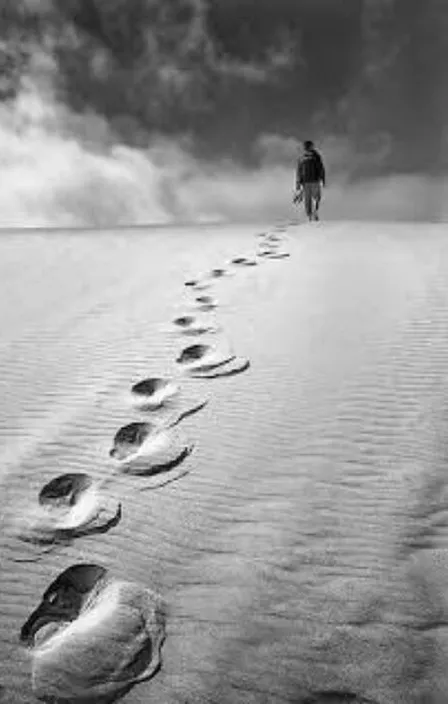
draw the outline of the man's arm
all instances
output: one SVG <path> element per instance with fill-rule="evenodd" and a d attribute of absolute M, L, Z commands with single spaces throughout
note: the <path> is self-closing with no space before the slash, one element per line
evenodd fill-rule
<path fill-rule="evenodd" d="M 321 179 L 323 185 L 325 186 L 326 182 L 326 173 L 322 158 L 321 157 L 319 154 L 320 172 L 320 181 Z"/>

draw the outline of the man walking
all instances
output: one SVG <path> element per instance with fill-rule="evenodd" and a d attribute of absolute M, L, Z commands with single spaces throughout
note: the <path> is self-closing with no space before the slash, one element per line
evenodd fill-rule
<path fill-rule="evenodd" d="M 298 204 L 303 198 L 307 217 L 310 221 L 315 220 L 319 220 L 319 208 L 321 197 L 321 184 L 325 187 L 325 170 L 323 162 L 319 152 L 315 149 L 314 144 L 311 140 L 306 140 L 303 145 L 304 149 L 303 153 L 299 159 L 296 172 L 296 190 L 293 201 Z"/>

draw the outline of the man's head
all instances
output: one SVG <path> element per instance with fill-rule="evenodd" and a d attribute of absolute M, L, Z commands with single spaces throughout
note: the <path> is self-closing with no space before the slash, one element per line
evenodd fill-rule
<path fill-rule="evenodd" d="M 312 140 L 305 140 L 303 143 L 304 149 L 306 150 L 310 150 L 314 148 L 314 144 Z"/>

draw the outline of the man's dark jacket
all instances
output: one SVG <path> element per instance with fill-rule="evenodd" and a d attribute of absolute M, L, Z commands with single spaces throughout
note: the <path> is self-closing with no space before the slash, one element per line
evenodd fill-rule
<path fill-rule="evenodd" d="M 325 168 L 320 154 L 315 149 L 305 150 L 303 155 L 299 160 L 297 167 L 296 178 L 296 182 L 297 186 L 312 182 L 321 182 L 325 185 Z"/>

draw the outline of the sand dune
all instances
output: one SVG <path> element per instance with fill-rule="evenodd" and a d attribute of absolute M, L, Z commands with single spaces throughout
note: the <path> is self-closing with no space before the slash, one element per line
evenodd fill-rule
<path fill-rule="evenodd" d="M 262 231 L 248 226 L 97 233 L 3 234 L 0 238 L 0 320 L 2 332 L 0 351 L 1 566 L 0 579 L 0 694 L 7 702 L 118 700 L 130 703 L 292 704 L 445 702 L 448 605 L 445 594 L 448 575 L 446 503 L 446 343 L 448 331 L 448 243 L 442 226 L 317 224 L 294 227 L 282 223 Z M 34 512 L 52 515 L 75 533 L 38 560 L 42 547 L 7 529 L 12 519 Z M 120 507 L 120 520 L 101 532 L 91 531 L 105 496 L 109 507 Z M 56 625 L 46 624 L 31 643 L 34 616 L 47 601 L 55 614 L 63 598 Z M 217 307 L 197 315 L 191 308 L 200 296 L 211 296 Z M 69 594 L 65 589 L 77 568 L 94 566 Z M 184 283 L 191 280 L 210 283 L 204 290 Z M 139 607 L 149 597 L 152 613 Z M 184 332 L 197 326 L 193 341 Z"/>

